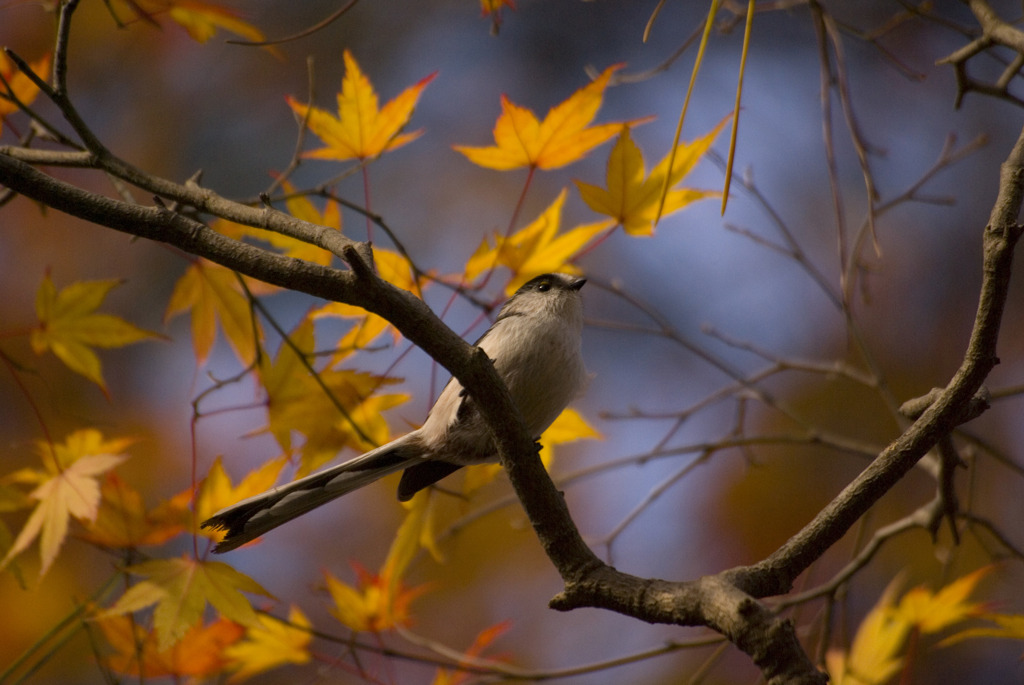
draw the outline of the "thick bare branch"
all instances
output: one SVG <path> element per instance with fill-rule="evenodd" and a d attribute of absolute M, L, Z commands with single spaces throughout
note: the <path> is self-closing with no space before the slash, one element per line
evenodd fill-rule
<path fill-rule="evenodd" d="M 914 423 L 885 449 L 874 462 L 853 481 L 802 530 L 768 558 L 758 564 L 726 572 L 729 578 L 756 597 L 786 593 L 795 578 L 833 544 L 884 494 L 897 482 L 942 438 L 963 422 L 977 415 L 984 407 L 983 381 L 998 362 L 996 345 L 1009 285 L 1014 249 L 1023 228 L 1016 222 L 1021 208 L 1024 177 L 1024 134 L 1023 130 L 1001 170 L 999 193 L 984 233 L 984 275 L 974 328 L 961 366 L 952 379 Z"/>

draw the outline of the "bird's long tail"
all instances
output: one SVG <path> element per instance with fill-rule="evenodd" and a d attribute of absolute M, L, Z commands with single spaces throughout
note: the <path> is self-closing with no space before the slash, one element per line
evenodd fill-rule
<path fill-rule="evenodd" d="M 233 550 L 274 528 L 332 500 L 369 484 L 389 474 L 424 461 L 416 456 L 409 456 L 416 451 L 402 438 L 346 462 L 241 501 L 218 512 L 201 524 L 203 528 L 209 527 L 226 530 L 226 537 L 212 549 L 217 553 Z"/>

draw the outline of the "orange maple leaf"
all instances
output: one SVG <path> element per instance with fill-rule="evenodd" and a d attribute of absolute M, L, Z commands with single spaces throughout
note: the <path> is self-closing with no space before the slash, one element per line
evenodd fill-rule
<path fill-rule="evenodd" d="M 325 147 L 303 154 L 307 158 L 326 159 L 341 161 L 350 159 L 367 160 L 403 146 L 419 137 L 423 130 L 407 133 L 400 133 L 408 122 L 423 90 L 436 76 L 435 72 L 406 89 L 395 98 L 380 108 L 377 94 L 368 78 L 363 74 L 351 53 L 346 49 L 343 54 L 345 70 L 341 91 L 337 94 L 338 116 L 317 107 L 303 104 L 288 96 L 287 102 L 299 118 L 307 121 L 308 128 L 325 143 Z"/>
<path fill-rule="evenodd" d="M 659 215 L 659 205 L 672 155 L 670 151 L 647 177 L 642 152 L 631 139 L 629 128 L 624 126 L 609 156 L 606 174 L 606 189 L 576 180 L 581 197 L 593 211 L 615 218 L 626 232 L 635 235 L 651 235 Z M 668 180 L 669 190 L 660 216 L 674 212 L 697 200 L 720 195 L 718 192 L 685 188 L 679 189 L 674 188 L 692 169 L 709 148 L 725 124 L 727 117 L 706 135 L 693 141 L 682 143 L 676 149 L 672 172 Z"/>
<path fill-rule="evenodd" d="M 531 110 L 514 104 L 503 94 L 501 98 L 502 112 L 498 119 L 493 132 L 496 145 L 487 147 L 453 146 L 477 165 L 497 170 L 508 170 L 524 167 L 538 168 L 547 170 L 559 168 L 581 159 L 593 148 L 607 141 L 619 131 L 624 122 L 619 122 L 590 126 L 603 100 L 603 94 L 612 74 L 623 65 L 613 65 L 588 84 L 548 112 L 543 121 L 539 121 Z M 634 125 L 647 122 L 648 118 L 627 122 Z"/>
<path fill-rule="evenodd" d="M 513 11 L 517 10 L 515 0 L 480 0 L 481 8 L 481 16 L 485 18 L 490 17 L 492 24 L 491 31 L 495 36 L 499 30 L 503 20 L 503 15 L 502 11 L 504 6 Z"/>
<path fill-rule="evenodd" d="M 14 100 L 20 101 L 21 105 L 28 105 L 32 103 L 39 93 L 39 89 L 31 79 L 19 70 L 6 54 L 0 51 L 0 74 L 7 85 L 7 90 L 3 95 L 10 95 L 13 99 L 0 98 L 0 131 L 2 131 L 2 121 L 9 115 L 19 111 L 19 106 Z M 33 72 L 45 80 L 50 67 L 50 55 L 48 54 L 30 64 Z"/>
<path fill-rule="evenodd" d="M 552 272 L 579 273 L 579 269 L 569 262 L 596 236 L 615 224 L 610 220 L 578 226 L 559 235 L 561 215 L 567 193 L 564 188 L 557 198 L 536 220 L 516 233 L 506 236 L 495 233 L 493 247 L 487 236 L 466 263 L 465 280 L 471 281 L 484 272 L 497 266 L 505 266 L 514 275 L 506 286 L 506 293 L 511 295 L 523 284 L 537 275 Z"/>
<path fill-rule="evenodd" d="M 68 367 L 106 390 L 99 359 L 92 347 L 109 348 L 120 347 L 146 339 L 163 337 L 157 333 L 141 329 L 114 315 L 95 313 L 112 289 L 121 284 L 120 279 L 74 282 L 58 292 L 49 275 L 45 275 L 37 293 L 36 308 L 39 324 L 31 333 L 31 346 L 38 355 L 50 350 Z"/>
<path fill-rule="evenodd" d="M 373 574 L 357 564 L 352 563 L 357 575 L 357 584 L 354 586 L 344 583 L 328 572 L 324 572 L 327 590 L 333 602 L 333 606 L 330 611 L 342 624 L 356 632 L 380 632 L 390 630 L 400 626 L 406 626 L 410 624 L 409 607 L 410 601 L 423 592 L 424 588 L 406 589 L 402 583 L 398 583 L 397 593 L 389 590 L 390 582 L 379 574 Z"/>
<path fill-rule="evenodd" d="M 202 678 L 212 676 L 222 672 L 228 663 L 226 649 L 242 637 L 245 628 L 234 622 L 221 617 L 206 625 L 197 624 L 186 631 L 179 641 L 160 649 L 155 631 L 146 629 L 138 622 L 127 616 L 115 615 L 105 615 L 94 619 L 108 644 L 114 649 L 115 653 L 105 658 L 106 666 L 118 673 L 143 678 L 157 678 L 167 676 L 179 678 Z"/>
<path fill-rule="evenodd" d="M 486 16 L 493 13 L 500 12 L 503 7 L 507 7 L 512 10 L 517 10 L 515 0 L 480 0 L 482 16 Z"/>
<path fill-rule="evenodd" d="M 104 440 L 99 432 L 91 429 L 73 432 L 64 443 L 52 446 L 41 442 L 38 446 L 45 470 L 27 469 L 16 474 L 16 481 L 24 483 L 38 483 L 28 497 L 38 502 L 21 531 L 0 563 L 1 570 L 39 537 L 41 562 L 40 577 L 44 575 L 54 561 L 67 535 L 70 518 L 90 523 L 96 519 L 101 497 L 99 477 L 125 460 L 127 456 L 119 453 L 131 442 L 127 440 Z"/>

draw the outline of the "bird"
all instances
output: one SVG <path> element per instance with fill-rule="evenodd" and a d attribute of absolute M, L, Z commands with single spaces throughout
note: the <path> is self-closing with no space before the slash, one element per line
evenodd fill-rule
<path fill-rule="evenodd" d="M 496 446 L 473 398 L 453 376 L 443 389 L 421 427 L 352 459 L 246 499 L 219 511 L 200 526 L 227 531 L 224 537 L 212 550 L 217 553 L 228 552 L 299 516 L 392 473 L 403 471 L 396 495 L 402 502 L 465 466 L 498 461 Z M 521 414 L 528 432 L 536 441 L 566 407 L 582 391 L 588 379 L 581 352 L 583 313 L 581 291 L 586 279 L 563 273 L 547 273 L 528 280 L 504 303 L 491 326 L 475 344 L 489 356 Z"/>

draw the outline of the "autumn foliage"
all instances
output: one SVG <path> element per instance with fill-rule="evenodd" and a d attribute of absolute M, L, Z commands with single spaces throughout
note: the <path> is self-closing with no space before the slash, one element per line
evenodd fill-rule
<path fill-rule="evenodd" d="M 315 667 L 369 682 L 400 682 L 388 660 L 415 661 L 421 682 L 455 685 L 483 677 L 532 679 L 500 645 L 515 624 L 497 611 L 475 626 L 473 642 L 449 648 L 413 633 L 423 607 L 444 601 L 452 590 L 421 579 L 423 567 L 445 569 L 455 537 L 501 505 L 501 465 L 476 466 L 390 510 L 393 533 L 368 560 L 344 552 L 346 530 L 323 530 L 320 541 L 349 561 L 294 580 L 310 592 L 281 594 L 262 585 L 258 541 L 248 557 L 214 557 L 210 552 L 223 534 L 199 524 L 226 506 L 393 439 L 423 419 L 408 377 L 419 374 L 435 394 L 444 372 L 424 359 L 403 365 L 413 348 L 389 318 L 348 303 L 305 300 L 296 306 L 289 292 L 198 255 L 176 250 L 171 286 L 145 295 L 144 318 L 116 298 L 136 286 L 111 266 L 107 277 L 70 279 L 55 267 L 36 274 L 34 312 L 0 320 L 0 357 L 8 393 L 32 418 L 31 440 L 10 440 L 0 476 L 0 570 L 9 584 L 0 593 L 40 594 L 75 572 L 69 547 L 91 553 L 89 596 L 68 592 L 61 598 L 69 613 L 16 653 L 1 652 L 0 682 L 24 682 L 60 659 L 63 642 L 87 634 L 93 670 L 114 682 L 236 682 Z M 436 141 L 472 175 L 486 175 L 518 198 L 499 225 L 476 226 L 470 242 L 430 236 L 458 253 L 459 270 L 430 266 L 406 248 L 376 204 L 375 182 L 405 152 L 432 139 L 416 108 L 447 75 L 428 64 L 392 96 L 374 83 L 375 59 L 342 45 L 335 52 L 342 80 L 312 97 L 284 91 L 264 106 L 287 112 L 299 132 L 299 144 L 287 169 L 267 169 L 269 187 L 239 204 L 285 214 L 341 236 L 368 238 L 375 272 L 385 282 L 427 302 L 460 334 L 483 331 L 503 299 L 536 275 L 555 271 L 587 275 L 587 257 L 604 254 L 603 265 L 615 264 L 615 251 L 650 250 L 669 222 L 711 198 L 723 201 L 723 185 L 693 181 L 695 169 L 725 165 L 712 147 L 735 150 L 722 131 L 746 112 L 714 111 L 709 128 L 644 154 L 638 137 L 657 115 L 674 121 L 679 110 L 656 109 L 622 120 L 601 114 L 630 64 L 601 65 L 549 104 L 542 118 L 507 94 L 473 106 L 493 114 L 493 145 L 469 128 L 459 141 Z M 920 661 L 973 644 L 1024 640 L 1024 617 L 985 594 L 985 581 L 1022 558 L 1012 542 L 993 534 L 1002 552 L 924 585 L 897 574 L 881 593 L 864 599 L 846 635 L 832 635 L 829 618 L 815 625 L 816 665 L 841 685 L 909 684 Z M 704 353 L 613 278 L 596 278 L 594 289 L 629 305 L 644 321 L 594 327 L 638 332 L 678 343 L 732 380 L 721 390 L 672 415 L 676 427 L 648 454 L 622 461 L 641 466 L 658 459 L 692 414 L 733 397 L 736 415 L 721 443 L 699 443 L 679 479 L 722 450 L 738 449 L 756 472 L 758 445 L 820 444 L 871 458 L 877 450 L 817 428 L 759 384 L 784 369 L 818 374 L 888 393 L 887 386 L 844 363 L 829 367 L 776 358 L 757 345 L 727 341 L 734 348 L 776 364 L 762 376 L 746 376 Z M 79 377 L 89 402 L 121 407 L 109 364 L 120 354 L 138 354 L 188 339 L 194 390 L 188 410 L 191 453 L 179 455 L 166 477 L 149 472 L 154 448 L 143 430 L 50 411 L 46 394 Z M 286 59 L 247 16 L 219 3 L 194 0 L 110 0 L 102 19 L 89 17 L 89 41 L 115 30 L 254 43 L 262 60 Z M 9 36 L 14 52 L 0 55 L 0 155 L 55 150 L 86 156 L 88 147 L 43 126 L 47 100 L 60 106 L 51 53 L 14 60 L 17 43 Z M 341 262 L 326 246 L 196 209 L 182 213 L 207 224 L 220 238 L 261 248 L 273 258 L 329 268 Z M 572 406 L 540 437 L 544 465 L 557 472 L 563 444 L 597 445 L 617 417 Z M 237 453 L 212 454 L 202 436 L 214 420 L 243 412 L 257 413 L 257 428 L 236 430 Z M 872 554 L 846 550 L 854 561 L 832 570 L 838 578 L 792 603 L 826 600 L 832 612 Z M 842 250 L 840 285 L 821 288 L 847 321 L 854 317 L 855 281 L 865 265 Z M 749 438 L 746 410 L 755 401 L 779 410 L 797 431 Z M 751 241 L 794 262 L 814 282 L 829 281 L 784 230 L 782 239 Z M 677 476 L 646 494 L 602 544 L 612 559 L 617 535 L 656 502 Z M 484 23 L 497 31 L 513 12 L 534 11 L 507 1 L 481 1 Z M 949 524 L 957 537 L 971 521 L 949 507 L 924 524 L 936 541 Z M 250 438 L 272 445 L 273 455 L 255 464 L 238 458 Z M 11 192 L 0 209 L 47 214 Z M 315 165 L 326 182 L 297 182 L 295 170 Z M 741 189 L 772 210 L 750 177 Z M 604 171 L 602 176 L 574 170 L 588 158 Z M 101 192 L 132 198 L 120 180 Z M 696 642 L 663 648 L 664 654 L 707 645 Z M 616 663 L 610 661 L 591 670 L 610 678 Z M 366 497 L 391 497 L 389 481 Z M 856 249 L 874 246 L 866 227 Z M 634 408 L 632 419 L 665 420 Z M 179 209 L 160 199 L 155 204 L 172 213 Z M 785 597 L 772 611 L 790 610 Z M 847 338 L 863 335 L 851 324 Z"/>

